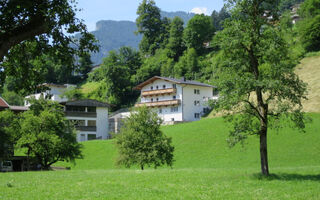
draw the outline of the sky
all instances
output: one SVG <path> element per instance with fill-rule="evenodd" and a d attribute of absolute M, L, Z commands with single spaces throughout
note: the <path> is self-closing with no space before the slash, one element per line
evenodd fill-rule
<path fill-rule="evenodd" d="M 77 13 L 77 17 L 84 20 L 87 26 L 89 31 L 95 30 L 95 25 L 97 21 L 102 20 L 124 20 L 135 21 L 136 17 L 137 17 L 136 12 L 137 9 L 142 0 L 78 0 L 78 8 L 83 10 Z M 209 15 L 211 14 L 213 10 L 220 10 L 223 5 L 223 0 L 155 0 L 156 4 L 161 10 L 166 11 L 180 11 L 191 12 L 199 14 L 202 13 Z"/>

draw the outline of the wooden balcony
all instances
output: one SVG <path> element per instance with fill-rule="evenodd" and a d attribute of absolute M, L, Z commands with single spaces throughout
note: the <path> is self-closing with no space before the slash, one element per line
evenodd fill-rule
<path fill-rule="evenodd" d="M 95 118 L 97 117 L 97 113 L 95 112 L 83 112 L 69 111 L 65 111 L 65 115 L 68 117 L 82 117 Z"/>
<path fill-rule="evenodd" d="M 134 106 L 136 107 L 140 107 L 146 105 L 144 106 L 151 107 L 155 107 L 170 106 L 175 106 L 180 104 L 180 100 L 178 99 L 174 100 L 159 101 L 149 102 L 139 103 Z"/>
<path fill-rule="evenodd" d="M 164 95 L 169 94 L 174 94 L 176 93 L 176 89 L 174 88 L 168 88 L 166 89 L 160 89 L 154 90 L 142 91 L 141 95 L 144 97 L 147 96 Z"/>

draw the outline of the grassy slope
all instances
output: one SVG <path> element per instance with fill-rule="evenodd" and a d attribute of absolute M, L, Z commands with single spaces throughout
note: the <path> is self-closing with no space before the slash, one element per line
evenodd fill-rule
<path fill-rule="evenodd" d="M 259 161 L 258 138 L 252 137 L 247 140 L 247 143 L 243 148 L 240 144 L 233 148 L 229 148 L 226 141 L 228 134 L 227 124 L 224 123 L 222 118 L 216 118 L 212 119 L 206 119 L 196 122 L 163 127 L 165 133 L 173 138 L 173 144 L 175 147 L 175 161 L 174 169 L 185 168 L 253 168 L 259 170 Z M 320 139 L 320 114 L 312 114 L 313 121 L 311 124 L 307 124 L 306 133 L 301 133 L 290 128 L 285 128 L 278 134 L 271 131 L 269 135 L 269 156 L 271 169 L 279 167 L 288 167 L 320 165 L 320 158 L 318 158 L 320 153 L 320 145 L 317 144 Z M 85 158 L 82 160 L 77 160 L 75 166 L 67 163 L 59 163 L 58 165 L 72 166 L 70 167 L 75 170 L 92 169 L 117 169 L 114 163 L 117 154 L 113 144 L 113 140 L 105 141 L 90 141 L 84 143 L 84 154 Z"/>
<path fill-rule="evenodd" d="M 94 141 L 84 142 L 84 147 L 85 160 L 77 160 L 77 165 L 73 167 L 71 171 L 11 173 L 0 174 L 0 199 L 320 199 L 319 183 L 320 179 L 320 144 L 320 114 L 312 114 L 313 122 L 307 126 L 306 133 L 300 133 L 289 128 L 283 129 L 278 135 L 270 131 L 269 138 L 269 155 L 271 172 L 275 175 L 268 179 L 261 179 L 257 173 L 259 173 L 259 159 L 257 138 L 253 137 L 248 140 L 248 144 L 242 149 L 240 145 L 231 149 L 226 145 L 227 127 L 221 118 L 206 119 L 196 122 L 163 127 L 163 131 L 173 138 L 176 162 L 173 169 L 166 168 L 154 170 L 148 169 L 144 171 L 133 169 L 116 169 L 113 163 L 116 153 L 113 146 L 113 141 Z"/>

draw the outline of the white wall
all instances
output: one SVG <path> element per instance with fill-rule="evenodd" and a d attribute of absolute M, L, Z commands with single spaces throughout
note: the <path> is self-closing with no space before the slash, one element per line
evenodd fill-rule
<path fill-rule="evenodd" d="M 97 128 L 97 137 L 102 137 L 102 139 L 108 139 L 109 130 L 108 113 L 108 108 L 104 107 L 98 107 L 96 108 L 97 116 L 97 120 L 96 124 Z"/>
<path fill-rule="evenodd" d="M 199 118 L 195 118 L 194 114 L 199 112 L 200 116 L 205 113 L 203 113 L 203 108 L 205 108 L 209 107 L 207 101 L 208 98 L 212 98 L 212 93 L 213 89 L 210 87 L 204 87 L 192 85 L 185 85 L 183 88 L 183 120 L 186 121 L 193 121 L 201 119 Z M 200 94 L 194 94 L 194 89 L 198 89 L 200 90 Z M 200 105 L 194 105 L 194 101 L 199 101 Z"/>

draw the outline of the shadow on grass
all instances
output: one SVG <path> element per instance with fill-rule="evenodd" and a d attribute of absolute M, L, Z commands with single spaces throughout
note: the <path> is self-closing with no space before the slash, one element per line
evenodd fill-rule
<path fill-rule="evenodd" d="M 292 174 L 286 173 L 270 174 L 269 176 L 265 176 L 259 173 L 255 174 L 253 176 L 254 180 L 255 179 L 271 181 L 273 180 L 288 181 L 316 181 L 320 182 L 320 174 L 316 175 L 310 175 Z"/>

